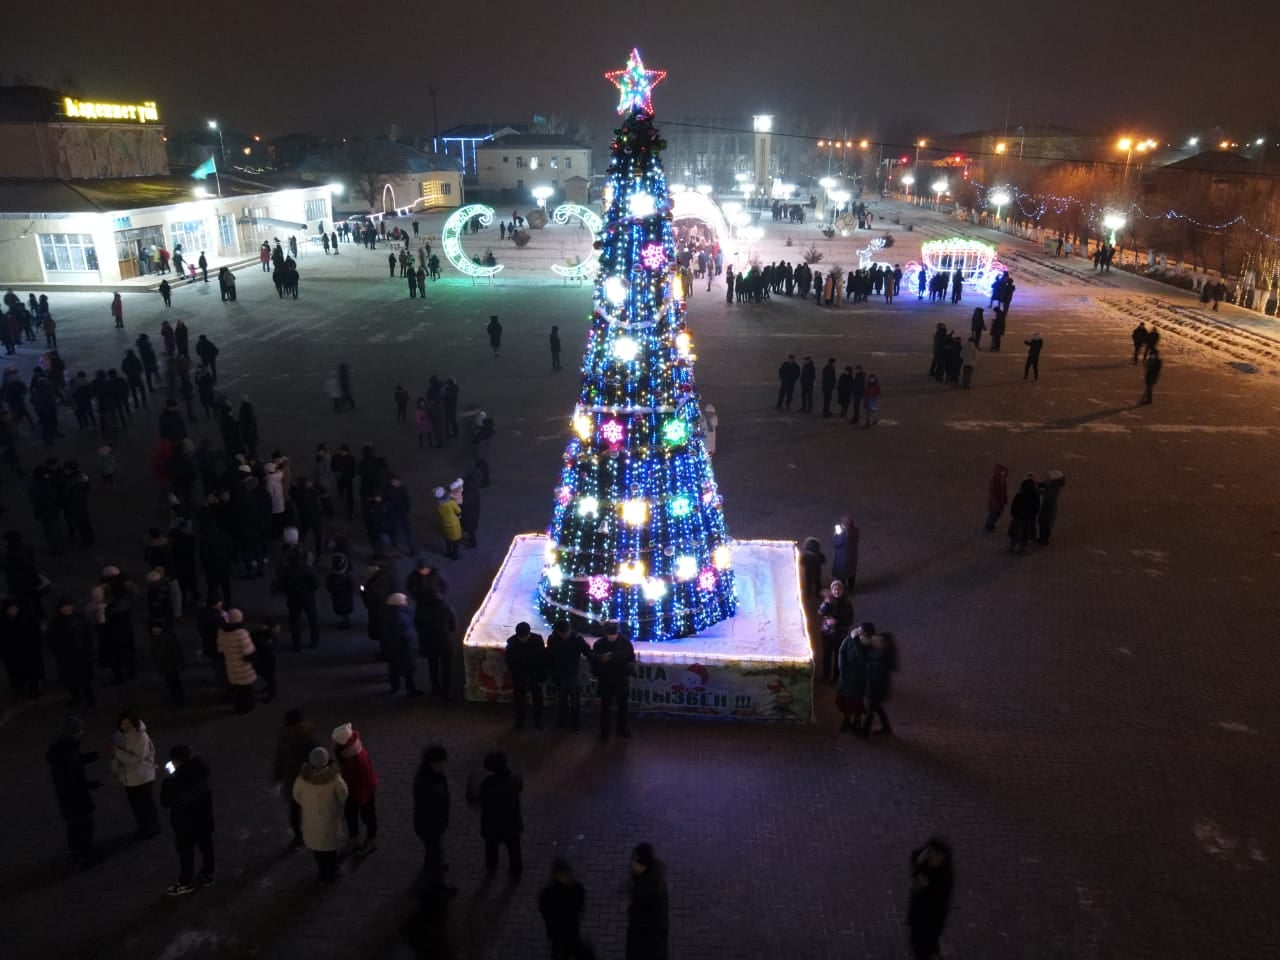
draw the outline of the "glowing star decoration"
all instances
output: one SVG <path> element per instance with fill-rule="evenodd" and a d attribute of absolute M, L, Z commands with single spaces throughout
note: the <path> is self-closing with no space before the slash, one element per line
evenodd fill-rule
<path fill-rule="evenodd" d="M 651 243 L 642 248 L 641 255 L 643 261 L 646 268 L 650 270 L 659 270 L 663 268 L 666 262 L 666 257 L 661 245 L 657 243 Z"/>
<path fill-rule="evenodd" d="M 698 577 L 698 583 L 699 589 L 709 592 L 715 588 L 716 576 L 714 571 L 710 569 L 703 569 Z"/>
<path fill-rule="evenodd" d="M 657 578 L 649 578 L 643 585 L 643 593 L 646 599 L 652 601 L 656 601 L 662 599 L 665 595 L 667 591 L 667 585 L 664 580 Z"/>
<path fill-rule="evenodd" d="M 686 442 L 688 435 L 688 426 L 683 420 L 673 419 L 668 421 L 663 425 L 662 430 L 664 441 L 670 446 L 680 446 Z M 687 504 L 687 498 L 683 498 Z"/>
<path fill-rule="evenodd" d="M 620 305 L 626 300 L 628 289 L 626 281 L 619 277 L 614 276 L 608 278 L 605 283 L 604 288 L 605 295 L 609 302 L 615 305 Z"/>
<path fill-rule="evenodd" d="M 446 257 L 457 271 L 473 278 L 489 278 L 503 269 L 503 265 L 485 266 L 471 260 L 462 249 L 461 236 L 467 224 L 473 217 L 478 218 L 482 226 L 490 226 L 494 218 L 494 210 L 489 206 L 474 204 L 461 207 L 446 220 L 442 232 L 442 243 Z"/>
<path fill-rule="evenodd" d="M 554 565 L 546 568 L 546 577 L 549 584 L 554 587 L 558 587 L 563 583 L 564 575 L 562 568 L 558 565 Z"/>
<path fill-rule="evenodd" d="M 612 351 L 615 357 L 624 362 L 629 363 L 635 360 L 639 353 L 640 349 L 640 345 L 636 340 L 629 337 L 621 337 L 613 343 Z"/>
<path fill-rule="evenodd" d="M 600 575 L 589 577 L 587 589 L 588 595 L 592 600 L 599 601 L 603 601 L 608 599 L 610 591 L 610 585 L 607 577 Z"/>
<path fill-rule="evenodd" d="M 714 549 L 712 556 L 713 565 L 720 570 L 728 569 L 731 565 L 731 551 L 728 546 L 722 545 Z"/>
<path fill-rule="evenodd" d="M 644 582 L 645 576 L 645 567 L 643 561 L 635 560 L 620 562 L 617 573 L 617 581 L 627 585 L 638 585 Z"/>
<path fill-rule="evenodd" d="M 625 437 L 625 429 L 619 421 L 615 420 L 608 420 L 601 426 L 600 431 L 603 438 L 610 446 L 617 446 L 621 444 Z"/>
<path fill-rule="evenodd" d="M 558 224 L 567 225 L 572 217 L 579 219 L 594 240 L 600 236 L 603 226 L 603 219 L 591 208 L 576 203 L 563 203 L 558 205 L 552 215 L 552 219 Z M 575 264 L 567 265 L 553 264 L 550 269 L 559 276 L 574 280 L 583 280 L 592 278 L 598 269 L 599 251 L 593 251 L 589 256 Z"/>
<path fill-rule="evenodd" d="M 677 558 L 674 568 L 676 579 L 682 581 L 688 581 L 694 579 L 698 573 L 698 566 L 696 558 L 692 556 L 681 556 Z"/>
<path fill-rule="evenodd" d="M 677 518 L 688 516 L 692 510 L 692 506 L 688 497 L 684 496 L 679 496 L 672 499 L 669 504 L 668 509 L 671 516 Z M 680 558 L 683 559 L 691 559 L 689 558 Z"/>
<path fill-rule="evenodd" d="M 630 526 L 642 526 L 647 522 L 649 513 L 647 501 L 641 499 L 633 499 L 622 502 L 622 520 Z"/>
<path fill-rule="evenodd" d="M 607 72 L 604 77 L 619 88 L 620 99 L 617 111 L 621 116 L 635 110 L 651 115 L 653 111 L 651 98 L 652 88 L 666 78 L 666 71 L 645 69 L 638 50 L 633 48 L 625 69 Z"/>
<path fill-rule="evenodd" d="M 656 204 L 653 196 L 648 193 L 635 193 L 629 198 L 628 209 L 632 217 L 643 219 L 653 215 L 656 209 Z"/>
<path fill-rule="evenodd" d="M 598 515 L 599 507 L 598 500 L 593 497 L 584 497 L 579 501 L 578 508 L 578 514 L 583 517 L 594 517 Z"/>

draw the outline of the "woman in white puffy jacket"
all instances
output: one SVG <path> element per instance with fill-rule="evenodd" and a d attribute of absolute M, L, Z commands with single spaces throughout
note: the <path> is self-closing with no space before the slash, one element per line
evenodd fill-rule
<path fill-rule="evenodd" d="M 152 837 L 159 832 L 158 815 L 154 797 L 154 782 L 156 777 L 155 746 L 148 733 L 145 723 L 131 710 L 125 710 L 120 716 L 113 740 L 112 765 L 113 772 L 125 789 L 126 795 L 137 824 L 136 834 L 140 838 Z"/>

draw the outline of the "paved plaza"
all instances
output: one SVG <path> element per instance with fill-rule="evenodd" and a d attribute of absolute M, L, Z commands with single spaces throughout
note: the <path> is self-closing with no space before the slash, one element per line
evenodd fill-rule
<path fill-rule="evenodd" d="M 1280 824 L 1272 791 L 1280 773 L 1275 584 L 1280 574 L 1280 518 L 1274 474 L 1280 463 L 1280 379 L 1260 348 L 1280 340 L 1255 314 L 1248 335 L 1206 328 L 1191 297 L 1116 272 L 1104 277 L 1005 237 L 1000 247 L 1018 283 L 1002 352 L 981 352 L 971 391 L 926 378 L 934 323 L 966 332 L 977 292 L 956 306 L 901 299 L 826 310 L 786 297 L 758 306 L 725 304 L 723 284 L 698 288 L 689 308 L 700 390 L 721 417 L 715 464 L 731 532 L 739 538 L 823 538 L 844 512 L 862 528 L 855 611 L 898 637 L 901 667 L 889 708 L 896 736 L 863 741 L 839 732 L 832 688 L 819 686 L 815 724 L 781 726 L 641 718 L 630 741 L 601 744 L 589 733 L 513 732 L 506 707 L 393 699 L 361 626 L 343 634 L 327 613 L 319 651 L 280 654 L 280 700 L 245 717 L 229 715 L 201 664 L 186 672 L 194 703 L 182 712 L 163 707 L 163 683 L 149 669 L 125 689 L 103 686 L 97 708 L 85 711 L 87 746 L 105 747 L 119 707 L 141 710 L 161 752 L 183 741 L 212 765 L 219 881 L 185 898 L 163 896 L 177 869 L 170 833 L 137 844 L 123 790 L 110 781 L 96 796 L 105 863 L 72 875 L 43 755 L 66 710 L 54 683 L 37 703 L 8 710 L 0 724 L 0 822 L 5 823 L 0 895 L 5 958 L 258 958 L 545 957 L 536 897 L 551 858 L 566 855 L 588 890 L 586 932 L 603 959 L 622 957 L 629 850 L 649 839 L 670 869 L 673 958 L 904 958 L 909 850 L 937 832 L 952 841 L 957 881 L 944 955 L 974 960 L 1280 957 Z M 386 254 L 344 246 L 340 257 L 304 256 L 299 301 L 275 299 L 268 275 L 242 270 L 237 303 L 221 304 L 215 285 L 177 289 L 169 312 L 154 293 L 125 297 L 125 333 L 112 330 L 108 294 L 51 294 L 62 351 L 72 371 L 116 364 L 135 336 L 178 316 L 219 345 L 220 389 L 255 401 L 265 452 L 279 447 L 303 474 L 316 442 L 375 443 L 412 492 L 415 535 L 441 565 L 462 622 L 473 614 L 513 535 L 546 527 L 574 400 L 591 290 L 500 278 L 491 288 L 451 276 L 410 301 L 403 281 L 387 279 Z M 284 809 L 267 781 L 283 709 L 302 705 L 321 732 L 354 721 L 379 772 L 380 849 L 323 889 L 308 854 L 291 851 Z M 469 465 L 464 444 L 421 451 L 411 424 L 394 423 L 393 386 L 402 381 L 417 398 L 432 373 L 459 378 L 463 409 L 494 416 L 493 485 L 484 491 L 478 547 L 451 563 L 438 541 L 429 491 Z M 98 545 L 41 560 L 57 591 L 81 596 L 99 567 L 115 562 L 141 580 L 143 536 L 166 512 L 146 466 L 157 432 L 147 417 L 119 445 L 118 489 L 92 497 Z M 422 854 L 411 827 L 411 781 L 422 746 L 446 743 L 455 805 L 446 847 L 459 894 L 443 917 L 416 914 L 415 881 Z M 462 795 L 486 750 L 505 749 L 525 782 L 525 880 L 483 885 L 479 820 Z M 775 408 L 777 365 L 788 353 L 863 365 L 883 383 L 882 420 L 874 429 Z M 1052 545 L 1011 556 L 1003 532 L 983 532 L 987 478 L 998 461 L 1017 479 L 1059 468 L 1068 476 Z M 1136 317 L 1169 319 L 1162 381 L 1147 407 L 1128 338 Z M 263 582 L 234 581 L 234 602 L 251 618 L 285 611 Z M 323 379 L 343 359 L 351 364 L 356 411 L 331 413 Z M 40 543 L 22 482 L 4 478 L 5 521 Z M 65 412 L 57 456 L 92 464 L 97 443 Z M 953 229 L 934 216 L 914 212 L 920 227 L 885 254 L 904 263 L 917 243 Z M 1023 382 L 1023 340 L 1038 330 L 1045 341 L 1039 382 Z M 483 326 L 494 312 L 506 327 L 501 358 L 491 358 Z M 552 373 L 546 335 L 558 323 L 565 343 L 565 370 Z M 26 466 L 45 453 L 24 433 Z M 23 347 L 18 363 L 26 375 L 37 351 Z M 1219 320 L 1242 323 L 1246 315 L 1225 306 Z M 798 260 L 805 242 L 775 253 Z"/>

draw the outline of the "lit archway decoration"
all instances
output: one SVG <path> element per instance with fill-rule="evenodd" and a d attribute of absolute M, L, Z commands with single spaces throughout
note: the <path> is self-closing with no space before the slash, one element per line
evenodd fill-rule
<path fill-rule="evenodd" d="M 483 226 L 490 226 L 494 219 L 494 209 L 488 206 L 479 204 L 465 205 L 455 211 L 445 222 L 442 233 L 442 244 L 446 257 L 456 270 L 468 276 L 475 278 L 488 278 L 493 276 L 504 268 L 501 264 L 487 266 L 473 262 L 463 251 L 460 237 L 466 225 L 473 217 L 477 217 Z"/>
<path fill-rule="evenodd" d="M 590 233 L 594 240 L 599 237 L 603 226 L 603 218 L 589 207 L 574 203 L 563 203 L 556 207 L 551 219 L 564 226 L 573 218 L 579 219 Z M 599 251 L 594 251 L 591 255 L 577 263 L 572 265 L 553 264 L 550 269 L 559 276 L 573 280 L 582 280 L 591 279 L 598 269 Z"/>
<path fill-rule="evenodd" d="M 730 235 L 728 224 L 718 204 L 702 193 L 690 190 L 686 190 L 672 195 L 672 222 L 684 219 L 694 219 L 704 222 L 712 229 L 722 246 L 727 243 Z"/>
<path fill-rule="evenodd" d="M 928 241 L 921 245 L 921 263 L 913 260 L 908 263 L 904 272 L 903 283 L 906 290 L 914 291 L 919 288 L 919 274 L 923 270 L 926 276 L 926 289 L 929 277 L 940 271 L 950 272 L 958 270 L 966 283 L 972 284 L 989 295 L 992 285 L 1007 268 L 996 259 L 996 248 L 980 241 L 963 238 L 951 238 L 946 240 Z"/>
<path fill-rule="evenodd" d="M 390 183 L 385 183 L 382 192 L 382 211 L 384 216 L 396 210 L 396 200 L 394 190 Z M 390 197 L 390 203 L 388 206 L 388 194 Z"/>

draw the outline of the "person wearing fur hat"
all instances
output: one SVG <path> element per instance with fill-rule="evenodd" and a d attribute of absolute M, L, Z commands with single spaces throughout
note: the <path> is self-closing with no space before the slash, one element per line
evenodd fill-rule
<path fill-rule="evenodd" d="M 342 846 L 344 812 L 349 796 L 349 787 L 325 747 L 317 746 L 311 750 L 292 785 L 292 796 L 300 811 L 300 832 L 303 843 L 314 855 L 321 881 L 328 884 L 338 880 L 338 852 Z"/>
<path fill-rule="evenodd" d="M 437 487 L 433 492 L 437 502 L 437 509 L 442 535 L 445 542 L 446 553 L 449 558 L 455 560 L 459 558 L 459 546 L 462 540 L 461 513 L 461 508 L 457 501 L 449 495 L 443 487 Z"/>
<path fill-rule="evenodd" d="M 335 727 L 332 733 L 334 755 L 348 790 L 344 811 L 350 848 L 360 857 L 375 851 L 378 826 L 375 803 L 378 777 L 358 732 L 350 722 Z M 359 843 L 359 827 L 361 820 L 365 823 L 366 837 L 363 843 Z"/>
<path fill-rule="evenodd" d="M 387 596 L 382 614 L 384 618 L 383 635 L 389 673 L 390 688 L 392 693 L 399 692 L 402 681 L 410 698 L 421 696 L 422 692 L 416 685 L 414 676 L 416 667 L 414 649 L 415 634 L 413 616 L 410 610 L 408 597 L 403 593 L 396 592 Z"/>
<path fill-rule="evenodd" d="M 253 687 L 258 677 L 251 659 L 255 651 L 251 637 L 245 626 L 242 612 L 236 608 L 226 611 L 226 622 L 219 631 L 217 643 L 218 650 L 224 659 L 228 682 L 232 689 L 235 712 L 246 713 L 254 709 L 255 701 Z"/>

